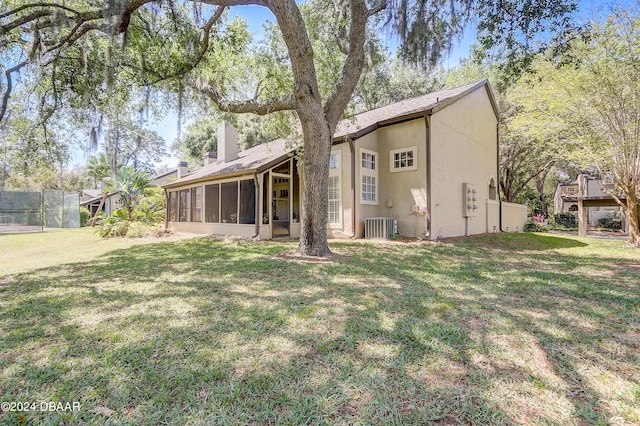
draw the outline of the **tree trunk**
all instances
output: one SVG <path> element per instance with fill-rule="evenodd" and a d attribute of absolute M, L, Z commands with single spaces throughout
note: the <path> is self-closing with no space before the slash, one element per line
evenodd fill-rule
<path fill-rule="evenodd" d="M 298 112 L 303 132 L 304 143 L 303 164 L 303 211 L 301 229 L 301 236 L 298 250 L 300 254 L 312 256 L 325 256 L 330 254 L 327 242 L 327 232 L 326 227 L 328 212 L 328 186 L 329 160 L 331 148 L 331 133 L 320 103 L 316 102 L 308 102 L 303 107 L 299 108 Z"/>
<path fill-rule="evenodd" d="M 626 207 L 627 219 L 629 223 L 629 235 L 628 244 L 636 247 L 640 247 L 640 204 L 635 192 L 635 188 L 631 188 L 633 189 L 627 193 L 627 200 Z"/>
<path fill-rule="evenodd" d="M 545 200 L 544 188 L 547 176 L 551 169 L 551 167 L 547 167 L 543 171 L 534 178 L 536 187 L 538 194 L 539 199 L 541 203 L 542 209 L 542 213 L 545 218 L 549 218 L 548 207 Z"/>

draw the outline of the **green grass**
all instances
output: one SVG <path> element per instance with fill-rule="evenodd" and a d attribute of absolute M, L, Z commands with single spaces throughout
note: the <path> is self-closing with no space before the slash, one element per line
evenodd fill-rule
<path fill-rule="evenodd" d="M 623 242 L 531 234 L 483 236 L 436 245 L 423 244 L 344 242 L 330 244 L 336 255 L 331 261 L 306 261 L 285 256 L 296 244 L 225 242 L 205 238 L 149 243 L 120 240 L 97 241 L 87 231 L 0 237 L 0 394 L 2 401 L 81 402 L 80 412 L 0 413 L 0 423 L 149 425 L 164 424 L 388 424 L 392 425 L 453 424 L 640 424 L 640 252 L 625 247 Z"/>

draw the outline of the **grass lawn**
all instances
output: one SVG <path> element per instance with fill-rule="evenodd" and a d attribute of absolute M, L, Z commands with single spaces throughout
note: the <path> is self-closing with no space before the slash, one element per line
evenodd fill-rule
<path fill-rule="evenodd" d="M 539 234 L 481 236 L 437 245 L 424 244 L 344 242 L 330 244 L 338 255 L 330 261 L 303 261 L 285 256 L 296 244 L 227 242 L 204 238 L 149 243 L 129 240 L 100 240 L 85 230 L 0 237 L 0 398 L 5 401 L 81 403 L 79 412 L 0 412 L 0 424 L 170 424 L 349 424 L 419 425 L 424 424 L 555 424 L 559 425 L 640 424 L 640 251 L 626 248 L 623 242 Z"/>

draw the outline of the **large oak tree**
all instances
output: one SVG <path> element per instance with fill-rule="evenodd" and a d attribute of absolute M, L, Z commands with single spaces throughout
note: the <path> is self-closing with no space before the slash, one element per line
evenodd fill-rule
<path fill-rule="evenodd" d="M 399 42 L 399 52 L 404 59 L 419 64 L 432 64 L 438 60 L 470 21 L 477 21 L 481 45 L 488 51 L 498 48 L 508 64 L 527 64 L 527 55 L 540 47 L 535 41 L 535 35 L 549 30 L 560 33 L 572 26 L 566 15 L 576 7 L 570 0 L 344 0 L 313 0 L 307 4 L 289 0 L 59 0 L 43 2 L 24 0 L 3 0 L 0 10 L 0 52 L 4 75 L 0 108 L 0 123 L 4 117 L 13 88 L 19 83 L 18 72 L 28 73 L 49 80 L 47 108 L 42 108 L 45 115 L 65 104 L 64 99 L 82 92 L 105 90 L 116 79 L 128 79 L 132 85 L 160 85 L 178 92 L 190 87 L 207 96 L 222 110 L 233 113 L 269 114 L 278 111 L 293 111 L 299 120 L 304 147 L 304 211 L 299 251 L 305 254 L 320 256 L 328 253 L 326 235 L 328 167 L 331 139 L 365 67 L 367 36 L 373 31 L 385 31 Z M 241 52 L 246 46 L 226 27 L 226 9 L 242 5 L 266 7 L 274 16 L 287 56 L 269 62 L 269 70 L 261 71 L 255 57 Z M 337 52 L 340 59 L 329 88 L 320 77 L 314 51 L 319 34 L 325 48 Z M 223 72 L 220 64 L 228 61 L 249 60 Z M 248 74 L 242 86 L 230 79 L 243 71 Z M 302 7 L 315 7 L 319 14 L 302 14 Z M 95 53 L 97 45 L 103 53 Z"/>

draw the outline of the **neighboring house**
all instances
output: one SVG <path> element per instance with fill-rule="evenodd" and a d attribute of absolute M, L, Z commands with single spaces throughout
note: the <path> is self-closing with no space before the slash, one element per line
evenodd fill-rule
<path fill-rule="evenodd" d="M 340 122 L 334 135 L 329 167 L 328 234 L 333 237 L 370 237 L 379 225 L 389 233 L 395 225 L 400 235 L 433 239 L 500 231 L 502 218 L 502 230 L 520 231 L 526 221 L 526 207 L 500 202 L 497 189 L 498 171 L 497 108 L 488 82 L 484 80 L 456 88 L 444 90 L 366 112 Z M 178 231 L 266 238 L 282 236 L 299 237 L 304 171 L 292 145 L 282 139 L 238 152 L 237 133 L 228 123 L 218 129 L 218 156 L 208 155 L 203 167 L 163 187 L 168 192 L 168 211 L 167 224 Z"/>
<path fill-rule="evenodd" d="M 86 201 L 102 195 L 103 191 L 99 189 L 83 189 L 81 193 L 79 198 L 80 202 Z"/>
<path fill-rule="evenodd" d="M 123 206 L 120 200 L 120 192 L 109 192 L 105 200 L 101 210 L 105 213 L 106 216 L 111 216 L 112 212 Z M 103 199 L 104 195 L 101 190 L 98 195 L 92 198 L 79 201 L 81 207 L 86 207 L 90 212 L 91 217 L 95 216 L 98 212 Z M 88 191 L 83 190 L 83 194 Z"/>
<path fill-rule="evenodd" d="M 163 173 L 154 177 L 149 181 L 151 186 L 161 187 L 177 179 L 179 170 L 175 169 L 170 171 Z"/>
<path fill-rule="evenodd" d="M 575 214 L 580 222 L 580 209 L 584 208 L 584 216 L 585 222 L 583 226 L 585 235 L 587 226 L 597 226 L 599 219 L 616 212 L 621 212 L 620 206 L 616 201 L 609 193 L 605 192 L 606 189 L 613 189 L 613 184 L 603 180 L 598 173 L 591 171 L 583 171 L 577 175 L 575 180 L 558 183 L 554 195 L 554 213 L 571 212 Z M 623 218 L 623 229 L 626 228 L 624 217 Z"/>
<path fill-rule="evenodd" d="M 94 190 L 84 189 L 80 198 L 80 206 L 85 207 L 89 210 L 92 218 L 97 213 L 104 195 L 104 191 L 100 189 Z M 106 216 L 111 216 L 112 212 L 122 207 L 122 204 L 120 200 L 120 193 L 113 191 L 108 193 L 107 197 L 101 210 L 105 213 Z M 170 182 L 178 178 L 178 168 L 153 177 L 150 181 L 150 186 L 161 186 Z"/>

